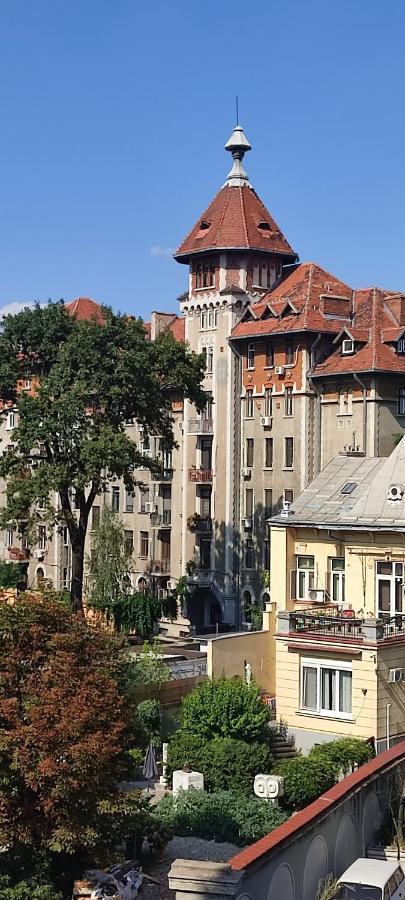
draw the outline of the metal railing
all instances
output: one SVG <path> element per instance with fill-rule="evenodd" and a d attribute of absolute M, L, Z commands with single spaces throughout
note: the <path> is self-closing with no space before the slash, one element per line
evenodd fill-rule
<path fill-rule="evenodd" d="M 171 514 L 171 509 L 166 509 L 161 513 L 155 512 L 151 513 L 151 527 L 166 527 L 172 525 Z"/>
<path fill-rule="evenodd" d="M 161 574 L 164 575 L 170 573 L 170 559 L 164 559 L 160 560 L 151 560 L 151 573 L 157 575 Z"/>
<path fill-rule="evenodd" d="M 165 468 L 156 473 L 156 471 L 152 473 L 152 480 L 155 482 L 167 482 L 173 479 L 173 468 Z"/>
<path fill-rule="evenodd" d="M 383 634 L 383 638 L 387 638 L 392 636 L 401 635 L 405 635 L 405 614 L 397 614 L 391 617 L 386 616 L 382 616 L 380 620 L 382 624 Z"/>
<path fill-rule="evenodd" d="M 198 533 L 212 533 L 212 520 L 210 516 L 202 516 L 198 514 L 189 518 L 187 523 L 190 531 Z"/>
<path fill-rule="evenodd" d="M 198 417 L 189 419 L 188 426 L 188 434 L 213 434 L 213 419 L 211 418 Z"/>
<path fill-rule="evenodd" d="M 289 614 L 290 630 L 300 633 L 307 633 L 346 638 L 362 638 L 362 633 L 363 619 L 338 617 L 320 613 L 317 616 L 304 613 L 297 612 Z"/>
<path fill-rule="evenodd" d="M 213 476 L 212 469 L 189 469 L 188 474 L 188 478 L 189 482 L 202 483 L 208 482 L 212 482 Z"/>

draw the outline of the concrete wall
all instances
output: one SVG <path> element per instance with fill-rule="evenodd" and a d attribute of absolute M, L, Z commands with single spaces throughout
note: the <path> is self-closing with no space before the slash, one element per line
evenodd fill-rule
<path fill-rule="evenodd" d="M 275 694 L 276 681 L 275 672 L 275 645 L 274 636 L 276 621 L 276 616 L 274 604 L 267 604 L 263 623 L 265 630 L 254 632 L 245 632 L 215 637 L 207 641 L 207 670 L 209 678 L 228 677 L 238 676 L 243 679 L 245 674 L 244 665 L 245 661 L 251 664 L 253 678 L 261 688 L 271 695 Z"/>

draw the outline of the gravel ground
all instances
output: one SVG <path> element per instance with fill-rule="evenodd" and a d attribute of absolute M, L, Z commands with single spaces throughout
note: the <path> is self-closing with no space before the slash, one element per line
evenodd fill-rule
<path fill-rule="evenodd" d="M 141 896 L 145 900 L 174 900 L 175 893 L 169 890 L 167 876 L 173 861 L 178 858 L 225 862 L 238 852 L 239 848 L 230 843 L 219 843 L 191 837 L 174 837 L 168 844 L 161 860 L 143 866 L 145 872 L 151 875 L 161 882 L 160 886 L 149 883 L 144 879 Z"/>

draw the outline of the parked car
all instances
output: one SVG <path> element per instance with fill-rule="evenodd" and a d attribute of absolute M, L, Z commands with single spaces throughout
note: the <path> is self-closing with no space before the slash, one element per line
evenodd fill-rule
<path fill-rule="evenodd" d="M 337 900 L 401 900 L 405 900 L 405 876 L 402 868 L 398 861 L 390 861 L 359 858 L 343 873 L 338 882 Z"/>

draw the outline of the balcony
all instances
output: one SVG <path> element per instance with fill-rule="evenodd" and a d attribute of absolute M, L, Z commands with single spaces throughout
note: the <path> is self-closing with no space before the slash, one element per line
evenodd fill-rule
<path fill-rule="evenodd" d="M 162 528 L 171 526 L 172 522 L 171 515 L 171 509 L 166 509 L 161 513 L 155 512 L 151 513 L 151 526 L 153 527 Z"/>
<path fill-rule="evenodd" d="M 214 569 L 196 566 L 194 569 L 187 574 L 187 580 L 190 585 L 200 586 L 202 587 L 207 586 L 207 587 L 212 585 L 214 581 L 216 573 Z"/>
<path fill-rule="evenodd" d="M 17 561 L 15 562 L 28 561 L 29 559 L 30 553 L 28 548 L 14 547 L 9 547 L 8 552 L 10 560 Z"/>
<path fill-rule="evenodd" d="M 158 472 L 152 472 L 152 478 L 153 482 L 171 482 L 173 478 L 173 468 L 163 468 Z"/>
<path fill-rule="evenodd" d="M 213 418 L 196 417 L 188 420 L 188 434 L 202 435 L 213 434 Z"/>
<path fill-rule="evenodd" d="M 170 565 L 171 567 L 170 559 L 164 559 L 160 560 L 152 560 L 151 563 L 151 569 L 150 567 L 151 574 L 159 576 L 165 576 L 170 574 Z"/>
<path fill-rule="evenodd" d="M 212 533 L 213 524 L 212 521 L 211 516 L 203 516 L 197 513 L 194 514 L 194 515 L 188 518 L 187 522 L 188 528 L 191 532 L 198 533 Z"/>
<path fill-rule="evenodd" d="M 193 468 L 188 470 L 188 478 L 189 482 L 198 483 L 211 483 L 213 478 L 213 473 L 212 469 L 197 469 Z"/>
<path fill-rule="evenodd" d="M 399 614 L 392 616 L 385 616 L 379 619 L 356 617 L 352 610 L 344 610 L 338 614 L 336 607 L 326 606 L 324 610 L 319 609 L 293 612 L 281 611 L 278 616 L 278 636 L 293 638 L 299 637 L 316 642 L 327 642 L 331 644 L 343 642 L 359 644 L 373 644 L 395 639 L 405 639 L 405 614 Z"/>

